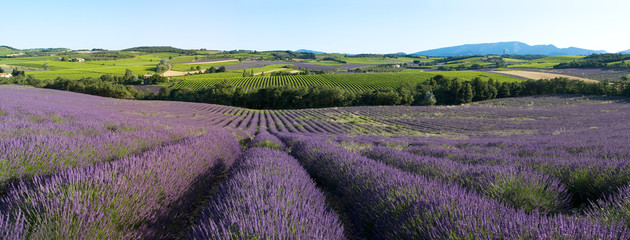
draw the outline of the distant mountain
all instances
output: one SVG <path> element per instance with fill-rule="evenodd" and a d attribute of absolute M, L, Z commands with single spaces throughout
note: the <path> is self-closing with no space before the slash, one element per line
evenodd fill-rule
<path fill-rule="evenodd" d="M 498 54 L 496 55 L 506 54 L 521 55 L 538 54 L 551 56 L 574 55 L 589 55 L 595 53 L 607 53 L 602 50 L 591 50 L 572 47 L 566 48 L 559 48 L 553 45 L 533 45 L 533 46 L 520 42 L 499 42 L 497 43 L 468 44 L 456 46 L 434 49 L 413 53 L 413 55 L 436 56 L 454 56 L 477 55 Z"/>
<path fill-rule="evenodd" d="M 630 54 L 630 49 L 627 50 L 618 52 L 618 53 L 625 54 Z"/>
<path fill-rule="evenodd" d="M 302 53 L 307 53 L 320 54 L 324 54 L 325 52 L 311 50 L 303 49 L 298 49 L 300 50 L 296 50 L 295 52 Z"/>

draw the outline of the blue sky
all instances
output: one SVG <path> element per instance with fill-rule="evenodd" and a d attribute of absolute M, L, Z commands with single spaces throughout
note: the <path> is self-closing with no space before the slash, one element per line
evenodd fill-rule
<path fill-rule="evenodd" d="M 292 1 L 285 0 L 263 1 L 230 0 L 214 1 L 189 0 L 169 1 L 156 0 L 150 1 L 119 0 L 105 1 L 47 1 L 21 0 L 2 2 L 0 44 L 21 48 L 64 47 L 75 49 L 89 49 L 93 48 L 122 49 L 137 46 L 168 45 L 181 48 L 200 48 L 224 50 L 241 49 L 269 50 L 282 49 L 295 50 L 303 48 L 328 52 L 361 53 L 375 53 L 412 52 L 469 43 L 520 41 L 530 44 L 553 44 L 559 47 L 577 47 L 614 52 L 630 49 L 630 12 L 630 1 L 619 0 L 577 1 L 532 0 L 524 1 L 492 1 L 488 0 L 466 1 L 439 0 L 399 1 L 346 1 L 342 0 Z"/>

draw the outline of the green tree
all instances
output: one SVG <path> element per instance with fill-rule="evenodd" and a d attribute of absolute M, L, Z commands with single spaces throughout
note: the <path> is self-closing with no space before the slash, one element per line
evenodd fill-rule
<path fill-rule="evenodd" d="M 42 66 L 42 67 L 46 72 L 48 70 L 49 66 L 47 62 L 45 62 Z"/>
<path fill-rule="evenodd" d="M 209 74 L 207 73 L 216 73 L 216 68 L 213 66 L 209 67 L 211 68 L 205 69 L 207 70 L 203 73 Z"/>
<path fill-rule="evenodd" d="M 511 96 L 509 83 L 504 82 L 504 83 L 501 84 L 498 90 L 497 97 L 500 98 L 510 97 Z"/>
<path fill-rule="evenodd" d="M 427 91 L 427 92 L 424 93 L 424 96 L 421 102 L 421 105 L 426 106 L 432 106 L 436 104 L 437 102 L 436 98 L 435 97 L 432 92 Z"/>
<path fill-rule="evenodd" d="M 457 99 L 457 103 L 459 104 L 463 104 L 472 102 L 474 95 L 474 93 L 471 85 L 469 82 L 465 82 L 462 88 L 460 88 Z"/>
<path fill-rule="evenodd" d="M 126 69 L 125 76 L 124 74 L 125 79 L 131 79 L 133 74 L 131 70 L 130 69 Z"/>

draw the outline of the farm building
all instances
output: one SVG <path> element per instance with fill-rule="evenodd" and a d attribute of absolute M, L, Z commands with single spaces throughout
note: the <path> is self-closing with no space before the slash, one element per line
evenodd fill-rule
<path fill-rule="evenodd" d="M 9 73 L 0 73 L 0 77 L 9 78 L 13 76 Z"/>

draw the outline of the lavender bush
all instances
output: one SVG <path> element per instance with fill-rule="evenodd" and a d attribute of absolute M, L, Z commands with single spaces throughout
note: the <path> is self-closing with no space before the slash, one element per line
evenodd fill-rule
<path fill-rule="evenodd" d="M 266 147 L 279 150 L 284 150 L 286 147 L 277 137 L 273 135 L 266 131 L 261 131 L 255 136 L 249 144 L 250 149 L 251 148 L 256 147 Z"/>
<path fill-rule="evenodd" d="M 587 211 L 587 215 L 596 219 L 613 224 L 617 224 L 620 223 L 630 227 L 630 186 L 626 186 L 619 190 L 619 192 L 606 198 L 600 200 L 592 204 L 591 208 Z"/>

